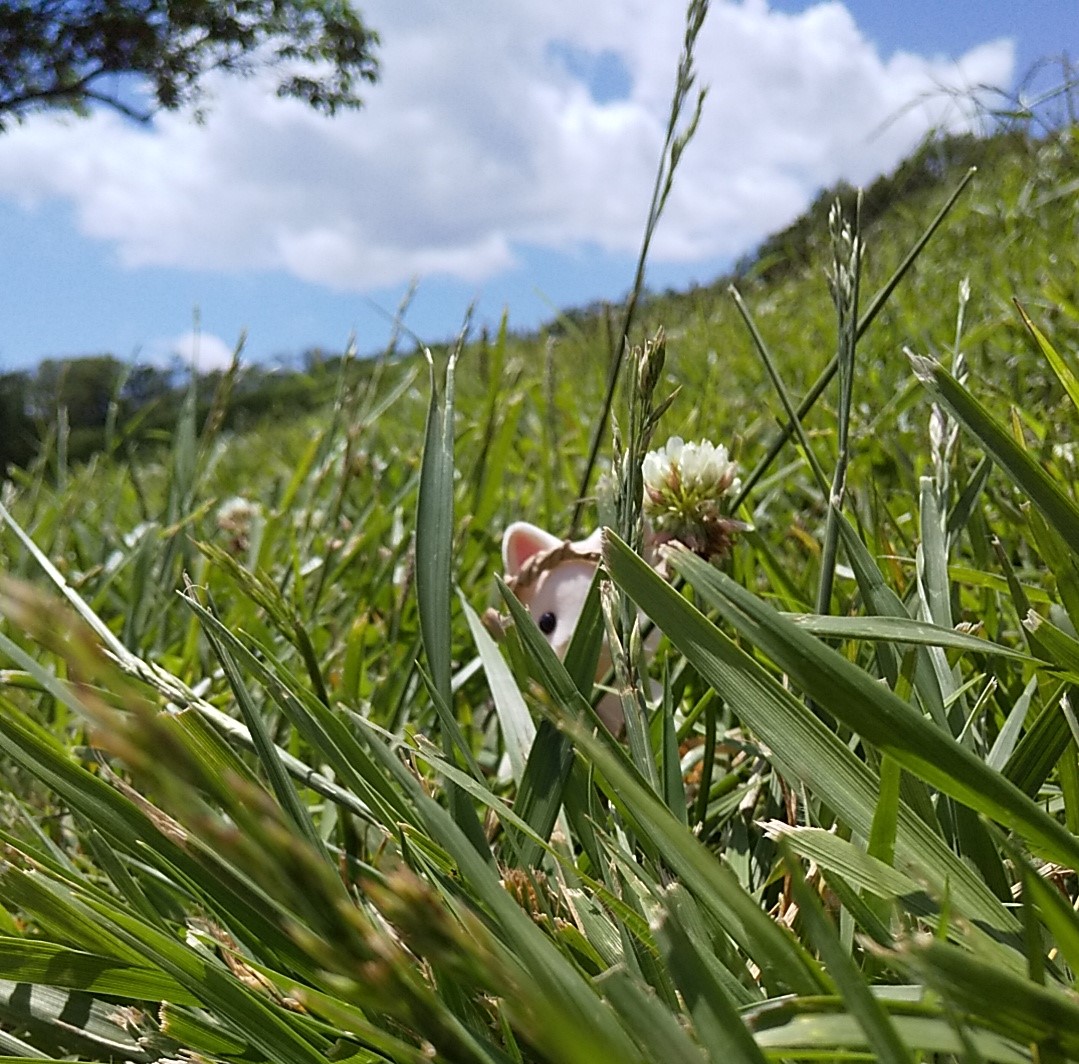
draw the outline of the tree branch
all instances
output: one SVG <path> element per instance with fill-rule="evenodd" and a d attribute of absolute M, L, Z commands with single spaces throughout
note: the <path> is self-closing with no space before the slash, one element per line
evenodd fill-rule
<path fill-rule="evenodd" d="M 19 122 L 27 112 L 52 108 L 84 111 L 87 104 L 100 103 L 136 122 L 147 123 L 159 110 L 174 110 L 200 101 L 202 80 L 214 69 L 240 75 L 259 69 L 284 69 L 277 95 L 293 96 L 328 114 L 339 107 L 361 105 L 352 84 L 376 79 L 378 37 L 349 6 L 337 0 L 289 0 L 235 5 L 239 14 L 221 14 L 230 7 L 205 0 L 84 0 L 80 4 L 43 0 L 29 0 L 13 8 L 0 2 L 0 131 L 12 115 Z M 133 104 L 98 84 L 107 75 L 136 75 L 148 82 L 155 99 Z M 290 70 L 295 65 L 312 66 L 309 74 Z"/>

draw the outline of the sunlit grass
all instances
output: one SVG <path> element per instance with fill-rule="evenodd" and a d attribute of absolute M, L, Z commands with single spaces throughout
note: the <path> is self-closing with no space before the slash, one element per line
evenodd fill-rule
<path fill-rule="evenodd" d="M 613 409 L 622 434 L 623 521 L 605 539 L 606 576 L 665 633 L 651 666 L 664 694 L 634 712 L 627 744 L 596 727 L 591 703 L 604 596 L 592 596 L 564 661 L 496 582 L 501 529 L 519 517 L 568 533 L 611 369 L 601 318 L 560 322 L 558 338 L 499 335 L 431 360 L 393 356 L 366 374 L 345 361 L 335 403 L 318 416 L 233 437 L 187 402 L 170 445 L 133 464 L 108 456 L 68 465 L 61 432 L 39 461 L 3 489 L 0 708 L 0 1054 L 42 1058 L 294 1061 L 759 1061 L 763 1059 L 1046 1060 L 1078 1059 L 1079 757 L 1071 690 L 1079 681 L 1079 516 L 1075 493 L 1079 249 L 1070 134 L 1039 143 L 995 147 L 934 232 L 932 219 L 966 178 L 966 162 L 844 236 L 820 232 L 812 261 L 712 290 L 643 299 L 634 344 L 666 328 L 666 365 L 653 385 L 657 402 L 679 389 L 655 431 L 729 446 L 747 486 L 736 516 L 751 524 L 719 566 L 676 550 L 666 583 L 632 551 L 636 467 L 648 446 L 640 373 L 629 374 Z M 839 376 L 766 466 L 771 440 L 836 355 Z M 865 249 L 842 299 L 831 299 L 824 270 L 855 235 Z M 488 604 L 515 611 L 517 626 L 498 647 L 477 621 Z M 615 643 L 632 644 L 636 609 L 609 609 Z"/>

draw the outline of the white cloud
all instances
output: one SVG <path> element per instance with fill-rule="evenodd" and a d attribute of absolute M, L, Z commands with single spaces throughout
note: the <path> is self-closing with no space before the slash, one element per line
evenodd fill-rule
<path fill-rule="evenodd" d="M 164 356 L 165 361 L 177 356 L 187 365 L 191 366 L 201 373 L 226 369 L 230 366 L 235 348 L 235 344 L 230 344 L 214 334 L 197 331 L 189 331 L 177 337 L 152 346 Z"/>
<path fill-rule="evenodd" d="M 682 37 L 681 6 L 642 0 L 551 0 L 542 6 L 479 0 L 463 5 L 383 0 L 364 4 L 365 14 L 383 35 L 383 82 L 369 91 L 366 110 L 327 121 L 295 103 L 278 100 L 255 80 L 221 80 L 207 125 L 198 127 L 185 115 L 162 115 L 152 130 L 138 129 L 110 114 L 62 122 L 39 117 L 5 135 L 0 161 L 0 196 L 26 203 L 54 196 L 74 204 L 81 230 L 113 244 L 122 263 L 227 270 L 274 269 L 342 290 L 362 290 L 438 273 L 476 282 L 513 266 L 516 248 L 529 243 L 564 252 L 585 245 L 631 254 L 638 248 Z M 711 89 L 698 134 L 688 150 L 652 253 L 657 260 L 684 261 L 739 254 L 797 214 L 820 188 L 840 178 L 862 183 L 893 166 L 933 125 L 968 129 L 975 117 L 941 90 L 1011 82 L 1015 56 L 1011 41 L 988 42 L 954 61 L 900 53 L 883 59 L 840 2 L 820 3 L 796 15 L 769 10 L 766 0 L 714 3 L 698 47 L 699 80 Z M 629 98 L 602 105 L 549 53 L 552 40 L 620 55 L 634 80 Z M 204 334 L 201 358 L 216 357 L 229 345 Z"/>

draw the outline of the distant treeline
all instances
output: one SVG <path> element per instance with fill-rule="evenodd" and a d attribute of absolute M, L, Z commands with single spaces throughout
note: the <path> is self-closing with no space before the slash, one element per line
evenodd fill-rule
<path fill-rule="evenodd" d="M 110 355 L 45 360 L 36 369 L 0 374 L 0 472 L 11 464 L 26 467 L 47 443 L 53 445 L 60 432 L 68 460 L 81 461 L 110 446 L 127 452 L 136 447 L 169 440 L 181 403 L 191 384 L 191 370 L 179 362 L 167 368 L 126 363 Z M 242 431 L 268 418 L 294 418 L 326 404 L 338 382 L 342 356 L 313 350 L 304 355 L 300 368 L 285 369 L 249 364 L 228 383 L 229 397 L 223 412 L 224 426 Z M 216 394 L 226 382 L 225 370 L 200 373 L 195 381 L 200 417 L 208 416 Z"/>
<path fill-rule="evenodd" d="M 35 370 L 0 375 L 0 473 L 11 464 L 25 466 L 62 432 L 68 460 L 80 461 L 107 447 L 124 449 L 168 439 L 190 381 L 190 371 L 180 363 L 168 368 L 126 363 L 108 354 L 45 361 Z M 967 134 L 929 140 L 890 175 L 878 179 L 863 192 L 862 223 L 866 228 L 894 208 L 944 184 L 951 185 L 971 166 L 988 166 L 996 159 L 1032 150 L 1034 142 L 1025 132 L 1009 131 L 982 138 Z M 229 400 L 224 411 L 224 427 L 244 429 L 270 418 L 293 418 L 323 405 L 330 397 L 339 378 L 342 356 L 313 349 L 303 355 L 296 369 L 246 365 L 230 386 Z M 837 196 L 851 204 L 856 190 L 843 183 L 823 191 L 795 223 L 764 241 L 754 254 L 737 263 L 733 274 L 719 278 L 709 288 L 724 289 L 733 280 L 772 283 L 810 264 L 828 238 L 828 211 Z M 552 336 L 569 326 L 599 320 L 611 310 L 607 304 L 594 303 L 562 313 L 541 331 Z M 201 409 L 207 414 L 224 372 L 204 373 L 197 382 Z M 361 374 L 364 360 L 353 363 Z M 662 298 L 678 297 L 669 290 Z"/>

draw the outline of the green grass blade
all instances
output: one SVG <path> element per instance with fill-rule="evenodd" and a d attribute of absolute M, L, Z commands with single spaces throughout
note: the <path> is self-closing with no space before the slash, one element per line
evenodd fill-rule
<path fill-rule="evenodd" d="M 889 279 L 874 296 L 859 320 L 856 331 L 857 339 L 862 337 L 894 291 L 921 253 L 974 176 L 976 168 L 971 167 L 917 241 L 911 247 Z M 736 512 L 769 468 L 795 430 L 794 419 L 787 421 L 770 443 L 765 453 L 754 468 L 743 481 L 742 487 L 731 503 L 731 511 Z M 797 418 L 802 419 L 811 409 L 837 373 L 839 364 L 838 356 L 833 356 L 811 387 L 797 409 Z"/>
<path fill-rule="evenodd" d="M 730 870 L 714 858 L 668 808 L 636 770 L 622 747 L 600 726 L 595 734 L 592 729 L 598 722 L 561 663 L 528 614 L 504 585 L 500 585 L 513 617 L 547 687 L 555 696 L 554 713 L 575 744 L 586 751 L 610 784 L 610 796 L 630 818 L 640 835 L 648 840 L 672 867 L 677 869 L 694 892 L 724 926 L 779 983 L 811 992 L 820 988 L 816 971 L 795 943 L 757 907 Z"/>
<path fill-rule="evenodd" d="M 894 901 L 911 914 L 923 917 L 934 916 L 939 913 L 939 906 L 913 878 L 829 831 L 819 828 L 795 826 L 773 820 L 764 825 L 769 834 L 784 841 L 791 851 L 817 864 L 826 871 L 834 872 L 859 890 L 868 892 L 879 898 Z"/>
<path fill-rule="evenodd" d="M 203 629 L 215 655 L 221 663 L 242 715 L 254 742 L 257 753 L 279 804 L 299 833 L 329 865 L 333 863 L 325 844 L 315 827 L 307 807 L 301 800 L 280 758 L 267 730 L 261 714 L 245 684 L 242 674 L 235 660 L 212 627 Z"/>
<path fill-rule="evenodd" d="M 886 584 L 874 559 L 854 529 L 842 514 L 838 516 L 837 527 L 867 609 L 871 613 L 880 617 L 891 617 L 910 620 L 907 610 L 899 596 Z M 916 654 L 914 684 L 923 705 L 932 718 L 942 729 L 947 728 L 947 715 L 938 679 L 928 655 L 920 648 Z M 882 673 L 894 687 L 897 681 L 899 672 L 899 654 L 895 648 L 879 643 L 877 653 Z"/>
<path fill-rule="evenodd" d="M 926 610 L 932 622 L 941 628 L 952 628 L 952 620 L 949 591 L 947 545 L 943 519 L 938 505 L 935 480 L 930 477 L 921 477 L 920 482 L 920 505 L 919 510 L 921 534 L 919 548 L 919 582 Z"/>
<path fill-rule="evenodd" d="M 127 652 L 123 645 L 109 628 L 100 619 L 62 574 L 9 512 L 0 501 L 0 522 L 11 529 L 21 544 L 40 567 L 49 579 L 100 639 L 105 646 L 120 658 Z"/>
<path fill-rule="evenodd" d="M 973 752 L 951 739 L 877 681 L 827 646 L 782 619 L 775 611 L 708 564 L 684 551 L 672 551 L 670 563 L 738 629 L 768 654 L 812 699 L 869 742 L 893 756 L 904 768 L 955 798 L 1011 827 L 1034 848 L 1069 867 L 1079 867 L 1079 841 L 1005 778 L 987 767 Z"/>
<path fill-rule="evenodd" d="M 126 961 L 76 950 L 52 943 L 18 938 L 0 937 L 0 978 L 23 983 L 40 984 L 132 999 L 153 1001 L 166 998 L 180 1004 L 198 1004 L 200 999 L 186 990 L 176 980 L 153 968 L 141 967 Z"/>
<path fill-rule="evenodd" d="M 877 1059 L 888 1064 L 912 1064 L 913 1058 L 901 1039 L 884 1008 L 873 995 L 865 978 L 858 969 L 825 913 L 818 897 L 807 885 L 800 864 L 790 858 L 788 851 L 781 847 L 790 879 L 793 895 L 799 907 L 799 917 L 804 923 L 808 936 L 816 945 L 828 973 L 835 981 L 849 1011 L 859 1022 Z"/>
<path fill-rule="evenodd" d="M 126 962 L 133 966 L 145 966 L 144 958 L 107 929 L 91 919 L 74 904 L 75 887 L 57 871 L 37 864 L 30 857 L 13 846 L 9 852 L 19 862 L 9 864 L 0 873 L 6 903 L 31 917 L 44 936 L 60 941 L 65 947 Z"/>
<path fill-rule="evenodd" d="M 276 915 L 276 906 L 248 880 L 241 878 L 206 845 L 195 857 L 156 826 L 161 813 L 153 809 L 156 819 L 94 774 L 74 762 L 65 749 L 4 700 L 0 698 L 0 747 L 6 756 L 39 779 L 118 847 L 156 865 L 170 880 L 178 879 L 185 889 L 213 910 L 227 911 L 235 929 L 242 929 L 273 955 L 278 951 L 303 967 L 302 955 L 270 914 Z"/>
<path fill-rule="evenodd" d="M 966 527 L 975 511 L 975 507 L 983 491 L 993 466 L 992 460 L 988 456 L 983 456 L 964 487 L 959 497 L 950 511 L 947 519 L 946 532 L 953 537 Z"/>
<path fill-rule="evenodd" d="M 795 436 L 821 495 L 827 499 L 829 492 L 829 485 L 823 469 L 801 422 L 802 412 L 796 411 L 793 400 L 779 372 L 774 358 L 741 294 L 735 286 L 731 285 L 728 290 L 747 329 L 771 383 L 779 398 L 787 417 L 787 425 L 791 434 Z M 733 503 L 731 513 L 735 512 L 747 492 L 744 488 Z M 838 370 L 839 362 L 836 355 L 833 371 Z"/>
<path fill-rule="evenodd" d="M 123 1028 L 116 1018 L 116 1004 L 106 1000 L 95 1000 L 77 991 L 0 979 L 0 1012 L 6 1024 L 24 1031 L 29 1028 L 39 1046 L 46 1043 L 62 1056 L 58 1057 L 41 1056 L 40 1051 L 6 1032 L 0 1032 L 0 1050 L 15 1055 L 0 1058 L 13 1064 L 28 1064 L 69 1058 L 72 1052 L 90 1059 L 149 1061 L 157 1058 L 145 1052 L 138 1039 Z"/>
<path fill-rule="evenodd" d="M 457 349 L 447 361 L 443 390 L 440 396 L 433 357 L 425 351 L 429 363 L 431 396 L 427 419 L 416 518 L 416 589 L 422 639 L 434 690 L 446 712 L 453 706 L 452 681 L 452 633 L 451 616 L 454 515 L 454 396 Z M 489 851 L 480 823 L 471 804 L 451 785 L 447 794 L 453 814 L 480 852 Z M 456 744 L 449 729 L 443 728 L 443 743 L 446 754 L 451 755 Z M 461 752 L 471 757 L 471 750 Z"/>
<path fill-rule="evenodd" d="M 1026 721 L 1030 709 L 1030 705 L 1038 685 L 1038 680 L 1035 676 L 1029 682 L 1007 716 L 986 758 L 987 766 L 1002 772 L 1015 750 Z"/>
<path fill-rule="evenodd" d="M 1079 554 L 1079 506 L 1059 487 L 1045 470 L 1020 446 L 1006 429 L 993 419 L 984 406 L 965 389 L 942 367 L 931 359 L 907 353 L 915 374 L 934 396 L 940 400 L 1011 477 L 1017 486 L 1026 493 L 1074 554 Z"/>
<path fill-rule="evenodd" d="M 1056 886 L 1050 885 L 1026 857 L 1013 847 L 1008 847 L 1009 856 L 1020 868 L 1024 898 L 1035 905 L 1042 922 L 1051 934 L 1053 943 L 1072 972 L 1072 985 L 1074 989 L 1079 981 L 1079 917 Z"/>
<path fill-rule="evenodd" d="M 592 736 L 582 732 L 579 723 L 567 724 L 578 743 L 596 763 L 611 784 L 613 797 L 643 837 L 647 838 L 699 902 L 762 970 L 762 981 L 768 989 L 790 988 L 802 993 L 817 993 L 827 984 L 799 943 L 760 909 L 756 900 L 747 893 L 732 871 L 705 848 L 675 817 L 651 788 L 635 777 Z"/>
<path fill-rule="evenodd" d="M 769 986 L 784 986 L 808 993 L 818 992 L 823 986 L 820 974 L 796 941 L 760 909 L 756 901 L 747 893 L 731 870 L 721 862 L 674 816 L 654 790 L 636 773 L 632 766 L 570 714 L 556 709 L 560 724 L 600 770 L 610 786 L 609 794 L 643 839 L 647 840 L 730 936 L 735 939 L 762 970 L 762 977 Z"/>
<path fill-rule="evenodd" d="M 886 756 L 881 759 L 880 772 L 880 796 L 874 817 L 866 851 L 872 856 L 878 858 L 888 865 L 894 864 L 895 848 L 895 839 L 899 813 L 901 770 L 892 758 Z"/>
<path fill-rule="evenodd" d="M 245 667 L 264 685 L 291 723 L 314 749 L 318 750 L 350 788 L 348 792 L 337 788 L 323 789 L 324 794 L 365 819 L 386 826 L 410 821 L 409 811 L 341 718 L 313 696 L 306 697 L 299 683 L 291 683 L 288 672 L 265 647 L 259 647 L 269 663 L 265 664 L 235 635 L 222 625 L 198 603 L 189 597 L 188 604 L 204 624 L 213 627 L 219 639 Z M 312 772 L 302 761 L 289 766 L 293 775 L 304 783 L 311 783 Z M 208 718 L 219 728 L 226 723 L 215 715 Z M 199 711 L 205 715 L 205 709 L 200 706 Z M 279 749 L 277 757 L 285 753 Z"/>
<path fill-rule="evenodd" d="M 523 820 L 545 841 L 549 839 L 561 809 L 567 784 L 574 766 L 574 757 L 571 743 L 548 721 L 542 721 L 538 730 L 518 793 L 516 806 Z M 537 862 L 541 853 L 526 841 L 520 855 L 521 864 L 528 865 Z"/>
<path fill-rule="evenodd" d="M 296 610 L 265 573 L 248 571 L 226 551 L 215 545 L 198 542 L 194 545 L 234 581 L 248 598 L 262 607 L 281 632 L 296 646 L 306 667 L 312 686 L 321 701 L 328 705 L 329 698 L 321 672 L 317 656 L 306 628 Z"/>
<path fill-rule="evenodd" d="M 1024 976 L 976 956 L 959 946 L 922 934 L 888 956 L 891 963 L 923 980 L 956 1008 L 971 1015 L 1010 1038 L 1023 1043 L 1046 1040 L 1056 1043 L 1068 1057 L 1079 1056 L 1079 1006 L 1070 994 L 1055 986 L 1039 986 Z"/>
<path fill-rule="evenodd" d="M 1066 687 L 1062 685 L 1047 696 L 1044 705 L 1005 764 L 1003 770 L 1004 776 L 1029 795 L 1034 796 L 1050 774 L 1071 739 L 1071 732 L 1061 707 L 1061 700 Z"/>
<path fill-rule="evenodd" d="M 549 839 L 563 803 L 574 834 L 595 865 L 599 860 L 592 824 L 586 812 L 589 789 L 579 766 L 575 767 L 571 740 L 545 719 L 541 724 L 525 769 L 518 795 L 517 810 L 545 841 Z M 579 621 L 575 629 L 563 663 L 565 671 L 582 699 L 591 694 L 599 656 L 603 628 L 599 605 L 599 570 L 588 590 Z M 539 859 L 539 852 L 526 841 L 520 857 L 525 865 Z M 533 626 L 520 631 L 526 640 L 534 641 L 538 634 Z"/>
<path fill-rule="evenodd" d="M 915 620 L 905 616 L 882 616 L 868 617 L 781 613 L 781 617 L 813 636 L 826 639 L 851 639 L 947 648 L 1034 664 L 1046 664 L 1029 654 L 952 628 Z"/>
<path fill-rule="evenodd" d="M 635 1048 L 607 1007 L 601 1005 L 596 995 L 503 886 L 498 873 L 473 846 L 448 812 L 426 794 L 422 786 L 362 718 L 355 723 L 368 738 L 371 751 L 395 774 L 404 792 L 410 797 L 425 824 L 427 832 L 452 858 L 474 904 L 486 909 L 500 929 L 501 937 L 520 969 L 520 974 L 536 991 L 529 1002 L 532 1007 L 544 1006 L 544 1014 L 558 1027 L 549 1034 L 565 1053 L 565 1059 L 584 1063 L 591 1060 L 613 1064 L 637 1059 Z"/>
<path fill-rule="evenodd" d="M 461 603 L 467 622 L 481 660 L 498 716 L 505 749 L 510 762 L 512 777 L 519 787 L 524 773 L 529 753 L 536 735 L 536 728 L 510 669 L 476 613 L 462 596 Z"/>
<path fill-rule="evenodd" d="M 598 567 L 589 586 L 579 617 L 564 658 L 565 667 L 580 692 L 587 697 L 591 697 L 601 652 L 604 633 L 604 622 L 600 602 L 600 587 L 603 575 Z"/>
<path fill-rule="evenodd" d="M 620 1015 L 626 1028 L 642 1048 L 645 1060 L 670 1062 L 674 1064 L 704 1064 L 707 1058 L 700 1048 L 693 1043 L 675 1015 L 664 1006 L 650 990 L 646 990 L 622 966 L 608 970 L 597 979 L 598 986 Z"/>
<path fill-rule="evenodd" d="M 665 892 L 663 908 L 656 924 L 656 936 L 665 961 L 692 1018 L 695 1030 L 711 1061 L 735 1064 L 763 1064 L 764 1057 L 723 986 L 710 967 L 696 942 L 683 924 L 682 917 L 690 902 L 682 887 L 674 885 Z"/>
<path fill-rule="evenodd" d="M 0 520 L 6 521 L 23 544 L 79 615 L 126 672 L 153 686 L 172 703 L 192 707 L 233 740 L 254 749 L 254 741 L 248 729 L 201 698 L 175 676 L 156 665 L 149 664 L 127 649 L 101 620 L 0 504 Z M 295 778 L 363 817 L 370 813 L 351 795 L 288 752 L 278 748 L 277 756 Z M 85 708 L 70 689 L 36 662 L 19 646 L 0 633 L 0 650 L 25 668 L 62 703 L 85 717 Z M 23 608 L 26 598 L 18 585 L 8 584 L 4 591 L 8 601 L 3 608 L 10 614 L 13 607 Z M 46 627 L 68 627 L 70 620 L 57 614 L 46 618 Z M 49 608 L 43 599 L 29 604 L 36 610 Z M 218 632 L 227 642 L 233 635 L 222 627 Z M 196 612 L 202 608 L 194 604 Z"/>
<path fill-rule="evenodd" d="M 923 476 L 920 480 L 919 522 L 921 535 L 916 554 L 918 595 L 924 616 L 940 627 L 951 628 L 952 622 L 948 568 L 948 542 L 937 494 L 937 486 L 933 478 Z M 945 702 L 950 704 L 957 691 L 957 681 L 942 651 L 938 648 L 930 648 L 922 652 L 936 678 L 936 688 Z M 951 704 L 951 711 L 945 717 L 949 733 L 957 736 L 961 733 L 963 722 L 962 702 Z"/>
<path fill-rule="evenodd" d="M 695 44 L 708 12 L 708 0 L 689 0 L 686 11 L 683 45 L 669 111 L 664 141 L 657 169 L 633 282 L 617 334 L 612 336 L 611 358 L 606 389 L 598 416 L 592 415 L 593 428 L 571 522 L 573 531 L 577 528 L 610 414 L 620 376 L 622 361 L 628 347 L 638 304 L 645 289 L 646 266 L 651 244 L 672 187 L 673 177 L 686 147 L 696 132 L 707 90 L 699 89 L 687 119 L 686 114 L 696 78 L 694 63 Z"/>
<path fill-rule="evenodd" d="M 839 399 L 836 412 L 838 453 L 830 491 L 826 496 L 832 501 L 826 512 L 821 555 L 817 601 L 817 613 L 830 614 L 838 545 L 837 521 L 844 502 L 850 457 L 849 431 L 858 338 L 858 307 L 863 246 L 860 234 L 862 194 L 857 193 L 853 226 L 844 221 L 839 200 L 835 202 L 829 217 L 832 241 L 832 268 L 829 274 L 830 288 L 837 315 L 838 344 L 836 357 L 839 382 Z"/>
<path fill-rule="evenodd" d="M 269 999 L 247 986 L 217 963 L 211 962 L 206 956 L 179 942 L 173 937 L 135 919 L 115 912 L 107 913 L 102 906 L 89 900 L 87 907 L 108 919 L 117 934 L 201 999 L 204 1005 L 212 1002 L 214 1012 L 238 1031 L 243 1031 L 251 1046 L 269 1060 L 285 1064 L 324 1064 L 325 1057 L 308 1036 L 307 1025 L 298 1021 L 296 1016 L 270 1004 Z"/>
<path fill-rule="evenodd" d="M 840 739 L 769 673 L 729 639 L 613 536 L 608 536 L 606 561 L 613 578 L 625 589 L 722 697 L 738 709 L 739 717 L 764 740 L 782 773 L 819 795 L 865 838 L 870 834 L 879 794 L 879 779 Z M 999 928 L 1018 929 L 1018 923 L 969 868 L 950 851 L 928 825 L 906 806 L 901 804 L 897 826 L 896 853 L 902 867 L 926 878 L 942 895 L 949 891 L 966 914 Z"/>
<path fill-rule="evenodd" d="M 1040 512 L 1033 508 L 1027 507 L 1027 520 L 1038 553 L 1053 575 L 1060 604 L 1062 604 L 1073 627 L 1079 619 L 1079 558 L 1068 550 L 1058 534 L 1048 526 Z"/>
<path fill-rule="evenodd" d="M 670 675 L 667 669 L 664 678 L 660 716 L 661 792 L 668 807 L 681 823 L 688 826 L 689 820 L 686 791 L 682 774 L 677 728 L 675 724 L 674 709 Z"/>
<path fill-rule="evenodd" d="M 792 1010 L 786 1022 L 760 1031 L 756 1035 L 757 1042 L 773 1060 L 796 1060 L 813 1059 L 865 1061 L 871 1049 L 858 1022 L 847 1013 L 827 1012 L 814 1008 L 800 1014 Z M 927 1059 L 953 1059 L 971 1061 L 968 1050 L 972 1045 L 983 1059 L 1001 1064 L 1031 1064 L 1032 1058 L 1026 1046 L 982 1029 L 965 1029 L 961 1038 L 951 1017 L 936 1015 L 892 1015 L 892 1022 L 904 1044 L 914 1050 L 927 1054 Z"/>
<path fill-rule="evenodd" d="M 1072 368 L 1032 320 L 1019 302 L 1015 300 L 1015 306 L 1024 324 L 1034 340 L 1036 345 L 1049 364 L 1059 380 L 1077 412 L 1079 412 L 1079 379 Z"/>
<path fill-rule="evenodd" d="M 1023 620 L 1023 626 L 1030 634 L 1031 644 L 1053 662 L 1055 669 L 1064 675 L 1073 682 L 1079 682 L 1079 641 L 1051 622 L 1032 610 Z"/>
<path fill-rule="evenodd" d="M 416 585 L 422 635 L 430 673 L 435 686 L 447 704 L 451 703 L 451 644 L 450 605 L 452 589 L 453 503 L 454 456 L 453 451 L 453 392 L 456 355 L 447 363 L 444 387 L 440 394 L 433 360 L 429 354 L 431 397 L 427 421 L 416 518 Z"/>

